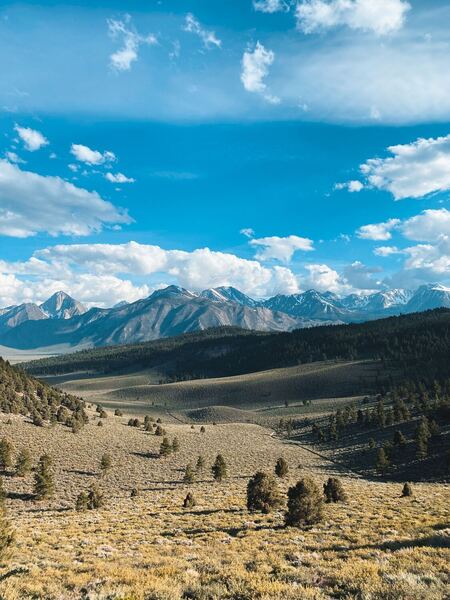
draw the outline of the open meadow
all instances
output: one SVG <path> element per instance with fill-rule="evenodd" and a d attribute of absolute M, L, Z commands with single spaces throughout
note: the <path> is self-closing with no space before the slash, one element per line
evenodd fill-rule
<path fill-rule="evenodd" d="M 168 439 L 179 439 L 179 450 L 162 459 L 158 455 L 162 437 L 127 424 L 130 415 L 116 416 L 109 412 L 100 428 L 95 417 L 76 435 L 64 426 L 36 427 L 21 415 L 1 419 L 1 435 L 12 441 L 15 455 L 23 446 L 30 449 L 34 461 L 45 452 L 52 456 L 56 491 L 52 500 L 33 500 L 33 477 L 4 476 L 8 516 L 15 531 L 15 543 L 4 572 L 11 576 L 0 577 L 0 596 L 6 600 L 30 599 L 65 600 L 82 598 L 95 600 L 256 599 L 345 598 L 384 599 L 442 599 L 448 596 L 450 489 L 446 484 L 415 484 L 413 498 L 401 498 L 401 484 L 365 480 L 300 446 L 275 437 L 271 430 L 252 424 L 222 424 L 205 426 L 163 422 Z M 331 474 L 340 477 L 348 496 L 348 502 L 326 505 L 323 522 L 307 528 L 284 527 L 283 507 L 267 515 L 246 511 L 246 488 L 249 477 L 259 470 L 273 471 L 277 458 L 284 457 L 289 465 L 288 476 L 277 481 L 282 492 L 306 475 L 311 475 L 320 487 Z M 75 511 L 77 495 L 95 482 L 104 493 L 105 505 L 97 510 Z M 212 480 L 210 467 L 219 452 L 225 457 L 229 476 L 219 483 Z M 182 483 L 186 464 L 195 464 L 200 454 L 205 458 L 205 468 L 197 473 L 194 483 Z M 99 460 L 106 452 L 111 458 L 111 468 L 101 477 Z M 189 491 L 197 500 L 195 507 L 183 509 L 183 501 Z M 131 497 L 132 489 L 138 490 L 138 496 Z"/>

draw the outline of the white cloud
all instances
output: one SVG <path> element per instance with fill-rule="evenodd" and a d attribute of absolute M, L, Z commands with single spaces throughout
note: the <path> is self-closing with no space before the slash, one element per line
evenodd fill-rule
<path fill-rule="evenodd" d="M 378 267 L 368 267 L 359 261 L 355 261 L 350 265 L 346 266 L 343 271 L 342 276 L 346 283 L 356 290 L 363 291 L 378 289 L 380 285 L 380 281 L 374 280 L 372 276 L 381 272 L 383 270 Z"/>
<path fill-rule="evenodd" d="M 28 151 L 32 152 L 36 151 L 45 146 L 49 144 L 49 142 L 42 133 L 36 130 L 30 128 L 22 127 L 16 124 L 14 128 L 25 147 Z"/>
<path fill-rule="evenodd" d="M 33 172 L 21 170 L 18 166 L 4 160 L 0 160 L 0 234 L 16 237 L 28 237 L 44 231 L 52 235 L 85 235 L 101 230 L 104 225 L 110 225 L 131 223 L 130 217 L 116 208 L 109 202 L 102 199 L 95 191 L 91 192 L 65 181 L 59 177 L 43 176 Z"/>
<path fill-rule="evenodd" d="M 364 190 L 364 185 L 361 181 L 357 180 L 353 180 L 346 182 L 342 183 L 338 183 L 335 185 L 335 189 L 340 190 L 346 189 L 347 190 L 351 193 L 355 193 L 360 192 L 363 188 Z"/>
<path fill-rule="evenodd" d="M 225 285 L 234 286 L 251 295 L 262 297 L 279 293 L 293 293 L 299 290 L 297 278 L 289 268 L 276 266 L 272 268 L 265 267 L 255 260 L 248 260 L 229 253 L 216 252 L 204 247 L 190 252 L 176 250 L 166 250 L 158 246 L 140 244 L 135 242 L 130 242 L 125 244 L 82 244 L 58 245 L 37 251 L 30 260 L 22 263 L 0 264 L 0 271 L 16 274 L 50 277 L 53 273 L 56 278 L 77 281 L 79 272 L 84 272 L 96 276 L 128 276 L 134 278 L 154 276 L 162 280 L 171 280 L 188 289 L 197 290 Z"/>
<path fill-rule="evenodd" d="M 284 0 L 253 0 L 253 6 L 255 10 L 265 13 L 272 13 L 284 11 L 289 11 L 290 7 L 288 3 Z"/>
<path fill-rule="evenodd" d="M 253 239 L 248 243 L 259 248 L 256 254 L 256 258 L 259 260 L 269 260 L 274 259 L 288 263 L 290 262 L 295 252 L 300 250 L 303 251 L 310 251 L 314 250 L 313 243 L 311 239 L 299 237 L 294 235 L 291 235 L 284 238 L 276 236 L 266 237 L 257 239 Z"/>
<path fill-rule="evenodd" d="M 275 59 L 275 55 L 273 51 L 267 49 L 258 41 L 253 51 L 249 49 L 243 53 L 242 64 L 241 80 L 245 89 L 250 92 L 261 94 L 269 103 L 277 104 L 280 100 L 277 96 L 273 96 L 267 92 L 267 86 L 264 80 L 267 76 L 269 72 L 269 68 L 273 63 Z"/>
<path fill-rule="evenodd" d="M 203 28 L 200 23 L 195 17 L 192 13 L 188 13 L 185 18 L 185 22 L 184 31 L 196 34 L 198 36 L 199 36 L 203 43 L 205 48 L 209 49 L 214 46 L 220 48 L 222 44 L 221 40 L 217 38 L 217 37 L 214 31 L 209 31 Z"/>
<path fill-rule="evenodd" d="M 365 239 L 377 241 L 384 241 L 388 240 L 392 238 L 392 230 L 398 227 L 401 222 L 399 219 L 390 219 L 388 221 L 376 224 L 370 224 L 360 227 L 356 232 L 357 236 L 361 239 Z"/>
<path fill-rule="evenodd" d="M 239 233 L 243 235 L 248 238 L 252 238 L 255 234 L 255 231 L 251 228 L 242 228 Z"/>
<path fill-rule="evenodd" d="M 395 246 L 379 246 L 381 247 L 376 247 L 373 251 L 373 253 L 377 256 L 384 257 L 388 257 L 394 255 L 401 254 L 404 252 L 400 250 Z"/>
<path fill-rule="evenodd" d="M 102 153 L 96 150 L 93 150 L 88 147 L 84 145 L 78 144 L 71 144 L 71 153 L 78 161 L 83 162 L 90 165 L 97 165 L 102 164 L 106 162 L 111 162 L 117 160 L 113 152 L 107 151 Z"/>
<path fill-rule="evenodd" d="M 389 191 L 396 200 L 407 198 L 420 198 L 432 193 L 450 190 L 450 135 L 443 137 L 425 139 L 421 138 L 410 144 L 390 146 L 388 150 L 394 155 L 385 159 L 375 158 L 369 160 L 361 166 L 361 171 L 367 179 L 369 184 L 378 189 Z"/>
<path fill-rule="evenodd" d="M 110 55 L 110 64 L 113 69 L 117 71 L 125 71 L 130 70 L 133 62 L 137 61 L 138 57 L 139 48 L 141 44 L 152 45 L 157 44 L 157 38 L 152 34 L 145 36 L 140 35 L 131 25 L 131 17 L 128 14 L 123 20 L 108 19 L 107 23 L 110 36 L 114 39 L 122 38 L 122 47 Z"/>
<path fill-rule="evenodd" d="M 384 35 L 399 30 L 403 26 L 406 14 L 410 8 L 410 4 L 403 0 L 304 0 L 298 4 L 296 10 L 297 26 L 305 35 L 341 26 L 346 26 L 355 30 L 369 31 L 379 35 Z"/>
<path fill-rule="evenodd" d="M 301 281 L 302 285 L 305 289 L 315 289 L 322 292 L 329 291 L 338 294 L 344 294 L 351 293 L 353 290 L 342 278 L 339 273 L 325 264 L 312 264 L 304 266 L 309 274 Z"/>
<path fill-rule="evenodd" d="M 22 160 L 16 153 L 11 151 L 7 151 L 6 153 L 5 151 L 5 158 L 10 162 L 18 164 L 23 164 L 27 161 Z"/>
<path fill-rule="evenodd" d="M 112 183 L 121 183 L 119 184 L 128 183 L 134 183 L 135 179 L 134 178 L 130 178 L 119 172 L 114 174 L 110 172 L 105 173 L 105 178 Z"/>
<path fill-rule="evenodd" d="M 444 236 L 450 236 L 450 211 L 444 208 L 440 209 L 429 209 L 405 221 L 401 227 L 401 232 L 407 239 L 416 241 L 427 242 L 435 242 Z"/>

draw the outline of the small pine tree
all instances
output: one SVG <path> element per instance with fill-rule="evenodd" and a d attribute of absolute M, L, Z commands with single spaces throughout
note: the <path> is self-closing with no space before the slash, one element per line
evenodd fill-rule
<path fill-rule="evenodd" d="M 46 453 L 40 457 L 37 468 L 36 467 L 34 490 L 36 499 L 40 500 L 51 497 L 54 492 L 54 486 L 53 477 L 51 471 L 51 459 Z"/>
<path fill-rule="evenodd" d="M 85 511 L 88 509 L 89 498 L 87 493 L 83 491 L 77 496 L 75 508 L 76 508 L 76 510 L 80 512 Z"/>
<path fill-rule="evenodd" d="M 139 489 L 137 488 L 132 488 L 130 493 L 130 497 L 133 498 L 135 498 L 139 496 Z"/>
<path fill-rule="evenodd" d="M 247 487 L 247 508 L 251 511 L 261 511 L 266 514 L 270 513 L 274 509 L 278 508 L 281 504 L 281 498 L 278 490 L 276 481 L 273 475 L 262 472 L 257 472 L 249 481 Z"/>
<path fill-rule="evenodd" d="M 23 477 L 28 474 L 31 470 L 32 466 L 31 455 L 29 449 L 23 448 L 19 453 L 16 463 L 15 470 L 15 474 L 19 477 Z"/>
<path fill-rule="evenodd" d="M 377 453 L 376 466 L 377 471 L 381 474 L 384 474 L 388 468 L 390 464 L 389 460 L 387 456 L 384 448 L 380 448 Z"/>
<path fill-rule="evenodd" d="M 413 495 L 413 491 L 412 487 L 410 483 L 406 482 L 403 487 L 402 492 L 402 497 L 412 497 Z"/>
<path fill-rule="evenodd" d="M 324 494 L 327 503 L 346 502 L 347 498 L 345 491 L 341 482 L 338 478 L 334 478 L 330 477 L 324 485 Z"/>
<path fill-rule="evenodd" d="M 164 437 L 161 444 L 160 445 L 160 449 L 159 453 L 160 457 L 167 457 L 172 451 L 172 447 L 167 437 Z"/>
<path fill-rule="evenodd" d="M 178 452 L 180 447 L 178 438 L 176 437 L 175 436 L 172 442 L 172 451 L 174 452 Z"/>
<path fill-rule="evenodd" d="M 155 435 L 158 436 L 163 436 L 165 434 L 165 430 L 159 425 L 158 425 L 155 430 Z"/>
<path fill-rule="evenodd" d="M 203 456 L 199 455 L 196 464 L 196 470 L 198 473 L 202 473 L 204 469 L 205 465 L 205 460 Z"/>
<path fill-rule="evenodd" d="M 288 508 L 285 517 L 285 524 L 288 526 L 296 526 L 296 527 L 314 524 L 321 521 L 323 514 L 323 496 L 312 478 L 306 477 L 288 490 Z"/>
<path fill-rule="evenodd" d="M 213 477 L 216 481 L 220 482 L 227 477 L 227 468 L 226 463 L 222 455 L 218 454 L 212 467 L 212 471 Z"/>
<path fill-rule="evenodd" d="M 87 495 L 88 499 L 87 508 L 90 510 L 99 509 L 104 503 L 103 494 L 96 485 L 92 485 Z"/>
<path fill-rule="evenodd" d="M 101 475 L 104 476 L 106 475 L 107 471 L 111 468 L 112 464 L 112 460 L 109 454 L 103 454 L 100 461 L 100 465 Z"/>
<path fill-rule="evenodd" d="M 394 434 L 393 442 L 395 446 L 396 446 L 400 447 L 405 445 L 406 443 L 406 439 L 404 435 L 400 430 L 396 430 Z"/>
<path fill-rule="evenodd" d="M 4 437 L 0 442 L 0 470 L 4 472 L 11 468 L 12 464 L 12 446 L 10 442 Z"/>
<path fill-rule="evenodd" d="M 195 480 L 195 471 L 192 466 L 193 465 L 189 463 L 186 467 L 185 472 L 183 479 L 183 483 L 189 484 L 193 483 Z"/>
<path fill-rule="evenodd" d="M 206 430 L 204 426 L 201 426 L 200 431 L 201 433 L 205 433 L 206 431 Z"/>
<path fill-rule="evenodd" d="M 119 417 L 123 416 L 123 412 L 119 409 L 115 409 L 114 415 Z"/>
<path fill-rule="evenodd" d="M 287 476 L 289 469 L 286 460 L 282 457 L 277 460 L 275 467 L 275 473 L 278 477 L 283 478 Z"/>
<path fill-rule="evenodd" d="M 0 509 L 4 507 L 6 497 L 7 495 L 4 486 L 3 478 L 1 476 L 0 478 Z"/>
<path fill-rule="evenodd" d="M 191 492 L 189 492 L 185 498 L 183 502 L 183 508 L 191 508 L 195 507 L 196 503 L 196 502 L 195 498 Z"/>

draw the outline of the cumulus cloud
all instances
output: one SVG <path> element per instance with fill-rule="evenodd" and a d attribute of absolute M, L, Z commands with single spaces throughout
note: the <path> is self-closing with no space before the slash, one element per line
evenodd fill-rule
<path fill-rule="evenodd" d="M 116 173 L 107 172 L 105 175 L 105 178 L 112 183 L 117 183 L 121 184 L 126 183 L 134 183 L 136 179 L 125 176 L 123 173 L 118 172 Z"/>
<path fill-rule="evenodd" d="M 203 28 L 200 23 L 192 13 L 188 13 L 185 18 L 184 31 L 197 35 L 202 41 L 205 48 L 209 49 L 213 47 L 220 48 L 222 44 L 221 40 L 217 37 L 214 31 L 209 31 Z"/>
<path fill-rule="evenodd" d="M 424 210 L 422 213 L 404 221 L 401 227 L 401 231 L 406 239 L 423 242 L 434 242 L 443 237 L 450 236 L 450 211 L 444 208 L 440 209 L 432 209 Z"/>
<path fill-rule="evenodd" d="M 249 243 L 251 245 L 259 248 L 256 254 L 256 258 L 259 260 L 269 260 L 273 259 L 285 262 L 290 262 L 295 252 L 300 250 L 303 251 L 310 251 L 314 250 L 313 243 L 311 239 L 299 237 L 300 236 L 291 235 L 283 238 L 276 236 L 267 237 L 256 239 L 252 239 Z"/>
<path fill-rule="evenodd" d="M 106 162 L 112 162 L 116 160 L 116 157 L 113 152 L 108 151 L 102 152 L 95 150 L 93 150 L 87 146 L 79 144 L 71 144 L 71 153 L 78 161 L 83 162 L 90 165 L 98 165 L 102 164 Z"/>
<path fill-rule="evenodd" d="M 289 11 L 290 7 L 289 3 L 284 0 L 253 0 L 253 6 L 255 10 L 260 12 L 267 13 L 272 13 L 285 11 Z"/>
<path fill-rule="evenodd" d="M 36 130 L 29 128 L 20 126 L 16 124 L 14 128 L 25 147 L 28 151 L 32 152 L 36 151 L 45 146 L 49 144 L 49 142 L 42 133 Z"/>
<path fill-rule="evenodd" d="M 0 159 L 0 234 L 16 237 L 28 237 L 44 231 L 52 235 L 86 235 L 101 230 L 104 225 L 113 225 L 130 223 L 131 219 L 128 215 L 100 197 L 95 191 L 91 192 L 67 182 L 59 177 L 43 176 L 33 172 L 21 170 L 19 166 Z"/>
<path fill-rule="evenodd" d="M 410 8 L 410 4 L 403 0 L 304 0 L 298 3 L 296 10 L 297 26 L 306 35 L 341 26 L 345 26 L 355 30 L 369 31 L 379 35 L 385 35 L 401 29 L 404 23 L 406 14 Z"/>
<path fill-rule="evenodd" d="M 355 193 L 360 192 L 363 188 L 364 190 L 364 185 L 361 181 L 357 180 L 353 180 L 346 182 L 342 183 L 338 183 L 335 185 L 335 189 L 340 190 L 346 189 L 347 190 L 351 193 Z"/>
<path fill-rule="evenodd" d="M 325 264 L 311 264 L 304 266 L 308 274 L 301 282 L 304 289 L 315 289 L 321 292 L 330 291 L 337 294 L 344 294 L 351 293 L 353 290 L 337 271 Z"/>
<path fill-rule="evenodd" d="M 388 240 L 392 238 L 392 230 L 398 227 L 401 222 L 399 219 L 392 219 L 381 223 L 365 225 L 361 227 L 356 231 L 357 237 L 361 239 L 365 239 L 377 241 L 384 241 Z"/>
<path fill-rule="evenodd" d="M 248 238 L 252 238 L 255 234 L 255 231 L 251 228 L 244 228 L 240 230 L 240 234 L 241 234 Z"/>
<path fill-rule="evenodd" d="M 387 257 L 398 254 L 402 254 L 404 252 L 400 250 L 399 249 L 399 248 L 395 246 L 379 246 L 381 247 L 376 247 L 373 251 L 373 253 L 377 256 L 383 257 Z"/>
<path fill-rule="evenodd" d="M 364 291 L 378 289 L 380 285 L 380 281 L 373 279 L 373 275 L 379 274 L 382 270 L 380 267 L 370 267 L 359 261 L 355 261 L 350 265 L 346 266 L 343 271 L 342 276 L 347 284 L 351 286 L 355 289 Z"/>
<path fill-rule="evenodd" d="M 206 288 L 222 286 L 234 286 L 251 295 L 262 297 L 279 293 L 293 293 L 299 290 L 297 278 L 289 268 L 277 266 L 269 269 L 255 260 L 244 259 L 232 254 L 213 251 L 207 248 L 202 248 L 189 252 L 177 250 L 167 250 L 157 246 L 130 242 L 125 244 L 83 244 L 57 245 L 36 251 L 28 261 L 11 264 L 0 264 L 0 271 L 14 274 L 39 276 L 48 278 L 53 275 L 59 281 L 72 279 L 77 282 L 80 272 L 104 278 L 108 276 L 133 278 L 150 277 L 173 281 L 186 288 L 199 291 Z"/>
<path fill-rule="evenodd" d="M 450 190 L 450 135 L 443 137 L 425 139 L 421 138 L 409 144 L 391 146 L 387 149 L 394 156 L 386 158 L 375 158 L 369 160 L 361 166 L 361 171 L 367 179 L 368 184 L 378 189 L 389 191 L 396 200 L 408 198 L 420 198 L 432 193 Z"/>
<path fill-rule="evenodd" d="M 110 55 L 110 62 L 111 68 L 117 71 L 126 71 L 130 70 L 133 62 L 137 61 L 138 57 L 139 48 L 142 44 L 151 45 L 157 44 L 157 39 L 152 33 L 145 36 L 140 35 L 131 25 L 131 16 L 127 14 L 123 20 L 110 19 L 107 21 L 109 33 L 112 39 L 122 39 L 122 46 L 116 51 Z"/>
<path fill-rule="evenodd" d="M 264 80 L 267 76 L 269 72 L 269 68 L 273 63 L 275 59 L 275 55 L 273 51 L 267 49 L 258 41 L 253 50 L 249 49 L 243 53 L 242 64 L 241 80 L 245 89 L 249 92 L 261 94 L 268 102 L 275 104 L 279 103 L 280 99 L 276 96 L 274 96 L 267 92 L 267 86 Z"/>

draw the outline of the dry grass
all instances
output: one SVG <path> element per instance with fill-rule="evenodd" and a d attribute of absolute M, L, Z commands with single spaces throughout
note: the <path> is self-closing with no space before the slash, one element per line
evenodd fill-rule
<path fill-rule="evenodd" d="M 234 424 L 207 426 L 203 435 L 199 425 L 166 424 L 169 437 L 178 436 L 181 450 L 165 460 L 153 457 L 162 439 L 126 426 L 127 418 L 108 417 L 103 427 L 97 427 L 95 420 L 76 436 L 59 426 L 51 430 L 37 428 L 14 416 L 9 426 L 3 421 L 0 432 L 12 439 L 17 449 L 27 445 L 36 457 L 45 450 L 54 456 L 57 491 L 55 501 L 36 503 L 21 496 L 32 490 L 32 479 L 5 478 L 5 484 L 12 497 L 7 502 L 17 541 L 13 557 L 4 570 L 24 566 L 30 572 L 0 581 L 0 595 L 5 600 L 28 598 L 52 600 L 80 599 L 169 600 L 182 598 L 243 600 L 352 598 L 369 599 L 442 599 L 448 594 L 449 535 L 449 487 L 442 484 L 416 484 L 414 499 L 400 499 L 401 485 L 371 482 L 340 473 L 350 498 L 348 504 L 327 506 L 324 523 L 307 530 L 284 528 L 282 511 L 269 515 L 249 514 L 245 508 L 246 479 L 258 469 L 272 469 L 278 456 L 284 456 L 290 465 L 290 475 L 281 485 L 284 490 L 308 472 L 321 484 L 336 467 L 296 445 L 288 445 L 270 436 L 270 432 L 256 425 Z M 219 451 L 228 461 L 230 477 L 220 485 L 212 481 L 208 468 L 198 482 L 188 486 L 181 482 L 184 465 L 203 453 L 209 466 Z M 78 513 L 72 509 L 76 495 L 95 481 L 101 484 L 108 498 L 107 506 L 97 511 Z M 113 456 L 113 467 L 104 480 L 99 479 L 98 462 L 105 451 Z M 188 490 L 193 491 L 198 503 L 194 509 L 182 510 L 182 501 Z M 130 488 L 140 487 L 140 497 L 130 499 Z"/>

